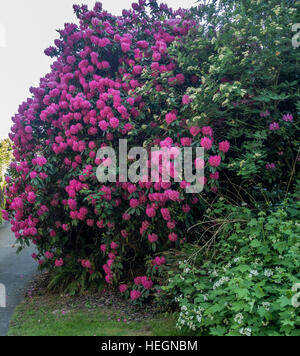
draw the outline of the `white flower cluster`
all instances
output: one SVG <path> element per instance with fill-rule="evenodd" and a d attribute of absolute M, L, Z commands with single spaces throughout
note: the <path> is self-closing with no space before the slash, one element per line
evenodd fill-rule
<path fill-rule="evenodd" d="M 229 277 L 225 277 L 223 276 L 219 281 L 215 282 L 213 286 L 213 290 L 214 290 L 219 287 L 225 283 L 229 281 Z"/>
<path fill-rule="evenodd" d="M 233 264 L 229 263 L 228 264 L 223 267 L 222 266 L 223 271 L 226 271 L 232 267 L 232 265 Z"/>
<path fill-rule="evenodd" d="M 266 269 L 264 272 L 264 276 L 269 277 L 273 276 L 273 272 L 269 269 Z"/>
<path fill-rule="evenodd" d="M 239 313 L 235 316 L 234 320 L 238 325 L 239 323 L 239 325 L 243 323 L 244 318 L 242 314 L 240 313 Z"/>
<path fill-rule="evenodd" d="M 262 304 L 263 308 L 265 308 L 268 312 L 270 309 L 271 304 L 268 302 L 263 302 Z"/>
<path fill-rule="evenodd" d="M 175 302 L 180 302 L 183 298 L 183 294 L 182 294 L 179 296 L 174 298 Z"/>
<path fill-rule="evenodd" d="M 241 335 L 250 336 L 252 335 L 252 329 L 250 328 L 241 328 L 239 331 Z"/>
<path fill-rule="evenodd" d="M 218 272 L 215 270 L 213 271 L 212 271 L 209 273 L 213 276 L 217 276 L 216 277 L 218 276 Z"/>
<path fill-rule="evenodd" d="M 249 278 L 252 278 L 254 276 L 258 276 L 258 274 L 259 274 L 257 270 L 251 270 L 249 276 Z"/>
<path fill-rule="evenodd" d="M 184 326 L 190 329 L 191 330 L 195 331 L 199 328 L 199 324 L 201 324 L 202 320 L 202 314 L 204 310 L 200 307 L 194 308 L 193 310 L 189 310 L 186 305 L 183 305 L 176 324 L 176 327 L 181 330 Z"/>

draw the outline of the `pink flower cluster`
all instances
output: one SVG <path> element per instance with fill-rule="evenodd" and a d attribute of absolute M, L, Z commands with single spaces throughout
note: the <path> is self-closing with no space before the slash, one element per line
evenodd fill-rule
<path fill-rule="evenodd" d="M 199 146 L 205 148 L 205 160 L 195 159 L 195 168 L 209 167 L 211 173 L 202 178 L 206 191 L 216 192 L 221 166 L 230 147 L 230 142 L 217 139 L 209 121 L 205 126 L 195 123 L 190 127 L 186 114 L 193 105 L 193 97 L 188 95 L 187 87 L 200 85 L 200 80 L 195 74 L 183 73 L 175 56 L 168 53 L 175 41 L 183 39 L 198 26 L 196 20 L 186 17 L 186 10 L 174 11 L 163 6 L 159 7 L 154 0 L 147 3 L 142 0 L 120 16 L 114 16 L 103 10 L 100 2 L 91 10 L 84 6 L 74 6 L 80 24 L 67 24 L 59 31 L 60 37 L 45 53 L 56 58 L 51 67 L 51 72 L 41 79 L 39 87 L 30 89 L 32 97 L 22 104 L 14 117 L 10 137 L 13 142 L 15 162 L 11 165 L 15 177 L 8 181 L 7 198 L 8 212 L 3 211 L 3 217 L 11 222 L 16 238 L 22 242 L 34 242 L 40 252 L 32 257 L 48 268 L 64 268 L 72 261 L 77 261 L 77 268 L 86 273 L 103 275 L 108 285 L 122 280 L 125 270 L 136 261 L 140 261 L 153 252 L 152 248 L 156 246 L 159 252 L 166 246 L 172 248 L 180 246 L 187 229 L 187 221 L 194 222 L 198 219 L 200 210 L 197 194 L 187 194 L 185 190 L 191 183 L 185 181 L 177 182 L 167 182 L 162 178 L 166 172 L 166 162 L 154 158 L 147 163 L 156 165 L 158 178 L 156 182 L 146 181 L 141 177 L 137 182 L 124 183 L 120 176 L 115 183 L 99 184 L 96 177 L 97 166 L 111 167 L 111 160 L 97 158 L 97 149 L 105 147 L 117 147 L 119 139 L 127 139 L 129 148 L 139 145 L 150 151 L 152 147 L 170 148 L 173 155 L 170 174 L 172 178 L 180 177 L 173 161 L 182 147 Z M 120 292 L 125 293 L 133 285 L 150 291 L 154 283 L 148 275 L 120 285 Z M 152 264 L 157 267 L 166 264 L 166 257 L 155 257 Z M 131 300 L 138 300 L 142 295 L 140 290 L 133 289 L 130 294 Z M 163 99 L 175 92 L 178 100 L 170 101 Z M 291 116 L 284 116 L 283 121 L 292 121 Z M 137 157 L 131 157 L 131 161 L 136 161 Z M 147 5 L 154 11 L 147 11 Z M 157 99 L 154 105 L 153 94 Z M 273 123 L 272 130 L 277 129 Z"/>

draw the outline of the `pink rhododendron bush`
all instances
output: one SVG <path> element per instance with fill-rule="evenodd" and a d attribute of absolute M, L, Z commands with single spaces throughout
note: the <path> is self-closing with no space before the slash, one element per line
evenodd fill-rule
<path fill-rule="evenodd" d="M 269 172 L 278 169 L 274 151 L 255 157 L 254 168 L 245 153 L 237 152 L 248 137 L 246 130 L 251 130 L 251 124 L 238 127 L 239 118 L 245 105 L 254 105 L 253 111 L 265 131 L 261 138 L 254 132 L 252 142 L 260 142 L 256 148 L 263 150 L 265 140 L 278 142 L 279 125 L 293 125 L 293 115 L 286 106 L 278 119 L 270 116 L 271 107 L 260 101 L 254 104 L 254 95 L 241 85 L 240 78 L 208 65 L 210 56 L 217 53 L 212 40 L 215 32 L 205 33 L 199 16 L 189 10 L 172 11 L 165 5 L 141 0 L 119 18 L 107 13 L 98 2 L 92 11 L 83 6 L 73 6 L 80 24 L 67 24 L 59 31 L 60 37 L 45 53 L 54 58 L 50 73 L 41 79 L 39 88 L 31 88 L 32 97 L 21 105 L 15 117 L 10 137 L 14 144 L 14 157 L 7 192 L 8 211 L 4 212 L 21 247 L 34 243 L 39 251 L 33 257 L 42 268 L 47 268 L 54 272 L 53 284 L 61 285 L 74 292 L 92 286 L 117 285 L 120 291 L 136 301 L 156 290 L 151 275 L 167 263 L 164 252 L 181 246 L 195 237 L 187 233 L 188 228 L 198 222 L 206 208 L 205 200 L 216 195 L 223 188 L 220 179 L 225 168 L 228 174 L 246 168 L 248 162 L 250 168 L 238 173 L 240 177 L 264 173 L 265 181 L 270 182 Z M 127 139 L 128 151 L 133 147 L 144 147 L 150 152 L 152 147 L 176 149 L 186 147 L 204 147 L 205 160 L 198 159 L 193 162 L 196 167 L 205 166 L 204 191 L 200 194 L 187 193 L 186 189 L 190 183 L 183 178 L 181 182 L 147 181 L 125 182 L 117 175 L 116 182 L 99 183 L 96 175 L 97 167 L 111 163 L 97 157 L 97 150 L 106 147 L 119 148 L 119 139 Z M 128 167 L 138 159 L 129 155 Z M 242 53 L 245 48 L 235 48 Z M 249 80 L 249 88 L 255 88 Z M 237 114 L 230 117 L 235 109 Z"/>

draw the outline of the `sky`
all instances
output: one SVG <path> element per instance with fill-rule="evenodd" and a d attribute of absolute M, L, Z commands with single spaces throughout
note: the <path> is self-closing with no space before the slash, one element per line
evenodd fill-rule
<path fill-rule="evenodd" d="M 17 111 L 20 104 L 30 96 L 29 89 L 32 86 L 38 86 L 40 78 L 49 72 L 52 59 L 44 55 L 44 50 L 48 47 L 52 45 L 54 40 L 59 36 L 56 30 L 63 28 L 63 24 L 67 22 L 76 22 L 76 18 L 72 8 L 72 4 L 87 4 L 91 10 L 96 0 L 90 0 L 5 0 L 0 0 L 0 139 L 6 138 L 12 125 L 11 118 Z M 131 3 L 138 1 L 126 0 L 102 0 L 103 8 L 115 15 L 120 15 L 124 8 L 128 9 L 131 8 Z M 195 5 L 196 0 L 162 0 L 162 2 L 175 9 L 182 7 L 186 8 Z"/>

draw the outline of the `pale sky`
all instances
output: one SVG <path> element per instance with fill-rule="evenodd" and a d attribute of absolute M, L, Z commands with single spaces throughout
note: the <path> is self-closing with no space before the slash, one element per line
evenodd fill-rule
<path fill-rule="evenodd" d="M 51 58 L 44 55 L 44 50 L 51 45 L 53 45 L 53 41 L 59 36 L 56 30 L 63 28 L 63 24 L 67 22 L 76 22 L 76 18 L 72 7 L 73 4 L 87 4 L 91 10 L 96 0 L 0 0 L 0 139 L 6 138 L 10 131 L 11 123 L 11 118 L 17 111 L 20 104 L 30 96 L 29 89 L 32 86 L 37 86 L 40 78 L 50 71 Z M 137 2 L 137 0 L 102 0 L 103 8 L 116 15 L 120 15 L 123 8 L 130 9 L 132 2 Z M 175 9 L 181 7 L 188 8 L 196 4 L 196 0 L 163 0 L 160 1 Z"/>

